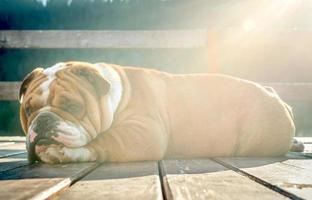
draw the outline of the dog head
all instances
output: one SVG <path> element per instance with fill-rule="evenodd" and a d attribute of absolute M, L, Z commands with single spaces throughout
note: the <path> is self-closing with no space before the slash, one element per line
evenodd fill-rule
<path fill-rule="evenodd" d="M 87 144 L 101 132 L 105 131 L 111 126 L 113 118 L 113 111 L 108 94 L 110 90 L 110 82 L 102 76 L 95 66 L 89 63 L 79 62 L 68 62 L 66 63 L 59 63 L 47 69 L 39 68 L 36 69 L 26 76 L 20 88 L 19 99 L 21 104 L 20 109 L 20 118 L 23 129 L 27 137 L 27 148 L 29 161 L 42 160 L 40 157 L 40 152 L 44 151 L 48 145 L 61 145 L 69 147 L 80 147 Z"/>

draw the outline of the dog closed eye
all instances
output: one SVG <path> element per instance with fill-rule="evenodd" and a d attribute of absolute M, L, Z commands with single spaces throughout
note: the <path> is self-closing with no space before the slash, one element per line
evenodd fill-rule
<path fill-rule="evenodd" d="M 67 103 L 65 107 L 64 108 L 65 110 L 73 114 L 77 114 L 80 113 L 81 109 L 82 109 L 81 105 L 74 103 Z"/>
<path fill-rule="evenodd" d="M 25 110 L 26 116 L 29 116 L 41 107 L 40 100 L 39 100 L 35 98 L 30 97 L 25 104 L 24 108 Z"/>
<path fill-rule="evenodd" d="M 70 113 L 71 114 L 77 116 L 81 116 L 83 113 L 83 105 L 81 103 L 70 100 L 66 98 L 62 98 L 61 107 L 61 109 L 65 111 Z"/>
<path fill-rule="evenodd" d="M 32 109 L 28 104 L 26 105 L 25 106 L 25 112 L 28 117 L 32 112 Z"/>

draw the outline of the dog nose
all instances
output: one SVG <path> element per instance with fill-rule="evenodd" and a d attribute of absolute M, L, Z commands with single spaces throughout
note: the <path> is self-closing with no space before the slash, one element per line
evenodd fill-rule
<path fill-rule="evenodd" d="M 31 163 L 39 159 L 37 158 L 36 153 L 36 146 L 37 144 L 43 146 L 41 145 L 57 144 L 57 142 L 51 138 L 57 134 L 54 131 L 55 127 L 60 123 L 60 117 L 52 112 L 46 111 L 38 114 L 38 115 L 33 121 L 29 129 L 27 136 L 26 144 L 28 153 L 28 159 Z"/>
<path fill-rule="evenodd" d="M 59 117 L 55 114 L 51 112 L 44 112 L 42 113 L 41 113 L 37 116 L 32 125 L 32 128 L 38 135 L 48 137 L 50 133 L 53 128 L 57 125 L 57 122 L 59 122 Z"/>

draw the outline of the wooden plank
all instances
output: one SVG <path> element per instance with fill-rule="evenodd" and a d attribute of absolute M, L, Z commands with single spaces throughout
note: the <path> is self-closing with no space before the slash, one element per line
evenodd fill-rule
<path fill-rule="evenodd" d="M 29 166 L 25 166 L 11 170 L 0 173 L 0 199 L 45 199 L 51 197 L 55 195 L 62 190 L 70 186 L 70 184 L 78 180 L 94 169 L 99 165 L 95 163 L 82 163 L 80 164 L 68 164 L 58 165 L 36 164 Z"/>
<path fill-rule="evenodd" d="M 289 154 L 294 155 L 301 156 L 302 158 L 302 156 L 310 158 L 312 158 L 312 137 L 294 137 L 299 141 L 300 141 L 304 143 L 304 152 L 292 152 Z"/>
<path fill-rule="evenodd" d="M 162 199 L 162 195 L 160 181 L 158 174 L 157 162 L 137 162 L 133 163 L 106 164 L 101 166 L 68 189 L 61 193 L 56 199 L 72 199 L 76 200 L 81 199 L 133 199 Z"/>
<path fill-rule="evenodd" d="M 306 143 L 305 142 L 304 147 L 305 145 L 304 152 L 300 153 L 307 157 L 312 158 L 312 144 L 310 143 Z"/>
<path fill-rule="evenodd" d="M 15 155 L 3 158 L 0 159 L 0 172 L 2 172 L 10 170 L 24 166 L 28 165 L 27 154 L 28 153 L 23 153 L 21 154 Z"/>
<path fill-rule="evenodd" d="M 301 47 L 306 46 L 312 44 L 311 29 L 277 29 L 273 28 L 263 29 L 258 29 L 256 28 L 252 30 L 243 30 L 239 28 L 236 28 L 225 28 L 218 32 L 220 37 L 223 39 L 225 48 L 234 49 L 250 47 L 252 48 L 261 47 L 273 48 L 275 47 L 282 48 Z"/>
<path fill-rule="evenodd" d="M 16 142 L 11 143 L 3 142 L 4 143 L 0 143 L 1 144 L 6 144 L 4 145 L 0 145 L 0 158 L 8 157 L 9 156 L 21 154 L 26 152 L 26 146 L 24 142 L 22 144 L 21 142 L 15 143 Z"/>
<path fill-rule="evenodd" d="M 308 143 L 305 143 L 304 146 L 305 146 L 304 153 L 307 154 L 305 153 L 312 154 L 312 144 Z"/>
<path fill-rule="evenodd" d="M 312 100 L 312 83 L 263 83 L 263 85 L 272 87 L 273 88 L 274 88 L 281 98 L 286 101 L 297 101 L 302 102 L 300 101 L 311 102 Z"/>
<path fill-rule="evenodd" d="M 18 96 L 19 90 L 21 83 L 22 82 L 0 82 L 0 100 L 18 100 Z"/>
<path fill-rule="evenodd" d="M 8 137 L 0 137 L 0 172 L 8 171 L 9 170 L 24 166 L 28 164 L 25 143 L 25 137 L 20 137 L 16 136 L 12 137 L 6 136 Z"/>
<path fill-rule="evenodd" d="M 312 83 L 261 83 L 264 85 L 268 86 L 273 87 L 284 100 L 289 101 L 298 101 L 311 102 L 312 100 Z M 18 98 L 18 93 L 21 82 L 0 82 L 0 100 L 17 100 Z"/>
<path fill-rule="evenodd" d="M 26 138 L 25 136 L 1 136 L 0 138 L 0 142 L 19 142 L 23 143 L 24 142 L 25 144 Z"/>
<path fill-rule="evenodd" d="M 251 180 L 232 171 L 209 159 L 199 159 L 195 160 L 166 160 L 161 162 L 165 192 L 167 199 L 241 199 L 263 199 L 285 199 L 285 197 Z"/>
<path fill-rule="evenodd" d="M 189 48 L 206 47 L 210 42 L 214 42 L 215 37 L 222 38 L 224 47 L 229 48 L 238 47 L 242 48 L 247 47 L 291 47 L 300 45 L 306 45 L 312 43 L 310 35 L 312 30 L 278 30 L 278 35 L 276 30 L 272 29 L 260 30 L 253 30 L 252 35 L 257 35 L 257 39 L 250 40 L 241 40 L 233 39 L 233 37 L 237 38 L 246 36 L 234 33 L 241 33 L 241 29 L 234 28 L 220 30 L 206 30 L 202 29 L 198 30 L 147 30 L 119 31 L 113 30 L 109 31 L 97 30 L 37 30 L 33 31 L 17 30 L 4 30 L 0 31 L 0 48 Z M 211 39 L 208 35 L 213 36 Z"/>
<path fill-rule="evenodd" d="M 290 165 L 306 169 L 312 170 L 312 159 L 289 159 L 282 162 L 285 164 Z"/>
<path fill-rule="evenodd" d="M 167 30 L 149 31 L 97 31 L 75 30 L 47 30 L 43 31 L 0 31 L 0 48 L 193 48 L 206 46 L 207 40 L 207 34 L 206 30 L 173 30 L 165 31 Z"/>
<path fill-rule="evenodd" d="M 14 144 L 16 143 L 12 142 L 0 142 L 0 147 L 7 146 Z"/>
<path fill-rule="evenodd" d="M 297 140 L 303 142 L 305 144 L 312 144 L 312 137 L 295 137 Z"/>
<path fill-rule="evenodd" d="M 221 163 L 225 166 L 237 171 L 266 186 L 279 191 L 292 198 L 312 199 L 312 174 L 311 169 L 312 159 L 292 159 L 286 157 L 282 158 L 219 158 L 215 160 Z"/>

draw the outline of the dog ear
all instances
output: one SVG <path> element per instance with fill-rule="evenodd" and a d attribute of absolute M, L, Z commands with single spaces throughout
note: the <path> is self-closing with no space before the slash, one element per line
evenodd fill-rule
<path fill-rule="evenodd" d="M 110 88 L 111 85 L 110 85 L 109 81 L 102 77 L 98 71 L 92 68 L 82 67 L 76 67 L 72 69 L 72 73 L 84 79 L 91 84 L 94 88 L 96 92 L 99 96 L 105 95 L 109 92 Z"/>
<path fill-rule="evenodd" d="M 22 103 L 24 94 L 25 94 L 29 85 L 36 76 L 43 71 L 43 68 L 38 68 L 34 69 L 31 73 L 27 74 L 23 81 L 22 82 L 22 83 L 19 90 L 19 102 Z"/>

